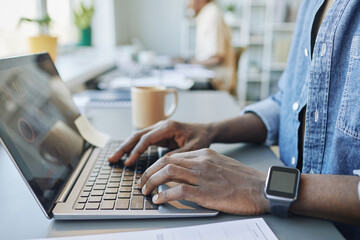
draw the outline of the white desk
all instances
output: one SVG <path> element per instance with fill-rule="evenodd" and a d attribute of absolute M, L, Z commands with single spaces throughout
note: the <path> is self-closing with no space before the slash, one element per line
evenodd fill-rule
<path fill-rule="evenodd" d="M 68 87 L 72 90 L 77 89 L 85 83 L 90 80 L 114 68 L 115 68 L 115 59 L 114 54 L 108 52 L 100 49 L 90 48 L 76 50 L 74 53 L 62 55 L 57 57 L 55 65 L 61 77 Z"/>
<path fill-rule="evenodd" d="M 43 214 L 17 172 L 15 168 L 4 152 L 0 150 L 0 239 L 9 239 L 40 238 L 62 236 L 68 236 L 138 230 L 144 229 L 178 227 L 242 219 L 250 217 L 231 215 L 222 213 L 215 217 L 205 218 L 177 219 L 133 220 L 80 221 L 61 221 L 47 220 Z M 230 96 L 223 92 L 212 91 L 208 92 L 202 91 L 200 92 L 180 92 L 179 97 L 179 106 L 173 118 L 181 121 L 208 122 L 236 116 L 239 110 Z M 304 217 L 292 216 L 286 219 L 267 214 L 262 216 L 279 239 L 343 239 L 331 222 Z M 250 145 L 236 144 L 225 145 L 216 143 L 212 148 L 255 168 L 265 170 L 272 165 L 281 163 L 267 147 Z M 106 109 L 92 109 L 88 112 L 93 116 L 93 124 L 99 129 L 117 136 L 125 137 L 132 133 L 130 108 L 125 107 L 116 109 L 112 108 Z"/>

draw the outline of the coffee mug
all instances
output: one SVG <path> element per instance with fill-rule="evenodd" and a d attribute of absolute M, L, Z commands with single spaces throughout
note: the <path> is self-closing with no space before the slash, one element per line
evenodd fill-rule
<path fill-rule="evenodd" d="M 175 111 L 177 107 L 178 95 L 176 89 L 167 89 L 164 87 L 132 87 L 131 90 L 132 112 L 132 118 L 133 126 L 138 129 L 142 129 L 151 126 L 159 121 L 164 120 L 170 117 Z M 173 93 L 174 95 L 173 101 L 168 111 L 165 114 L 165 96 L 170 93 Z"/>

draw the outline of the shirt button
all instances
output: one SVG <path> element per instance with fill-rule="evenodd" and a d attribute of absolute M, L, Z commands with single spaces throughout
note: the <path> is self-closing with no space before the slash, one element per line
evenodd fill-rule
<path fill-rule="evenodd" d="M 310 171 L 310 174 L 314 174 L 314 172 L 312 168 Z"/>
<path fill-rule="evenodd" d="M 323 42 L 321 50 L 321 54 L 319 55 L 324 56 L 326 52 L 326 44 L 324 43 Z"/>
<path fill-rule="evenodd" d="M 309 53 L 307 48 L 305 48 L 304 51 L 305 56 L 308 57 Z"/>
<path fill-rule="evenodd" d="M 292 107 L 294 111 L 298 110 L 299 106 L 298 102 L 295 102 L 292 106 Z"/>
<path fill-rule="evenodd" d="M 315 122 L 318 122 L 319 113 L 317 109 L 315 112 L 315 114 L 314 119 L 315 117 Z"/>
<path fill-rule="evenodd" d="M 291 162 L 292 165 L 295 165 L 296 161 L 296 158 L 294 157 L 292 157 Z"/>

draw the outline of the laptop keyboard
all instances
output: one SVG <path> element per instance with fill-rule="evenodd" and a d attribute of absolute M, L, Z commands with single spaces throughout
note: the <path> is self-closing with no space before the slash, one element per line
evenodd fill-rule
<path fill-rule="evenodd" d="M 116 164 L 109 164 L 108 159 L 116 150 L 119 146 L 121 142 L 110 142 L 100 153 L 91 173 L 88 178 L 74 207 L 75 210 L 154 210 L 159 209 L 157 205 L 153 204 L 151 200 L 153 195 L 157 193 L 157 189 L 154 190 L 152 194 L 148 196 L 144 196 L 138 187 L 137 182 L 142 175 L 143 172 L 160 157 L 163 153 L 159 152 L 157 147 L 153 146 L 149 147 L 145 153 L 141 155 L 137 162 L 135 167 L 124 167 L 122 159 Z"/>

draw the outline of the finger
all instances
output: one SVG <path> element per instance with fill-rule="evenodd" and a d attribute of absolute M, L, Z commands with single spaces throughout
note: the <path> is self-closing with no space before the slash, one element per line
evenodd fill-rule
<path fill-rule="evenodd" d="M 193 150 L 191 144 L 186 144 L 182 147 L 169 152 L 166 154 L 164 155 L 167 156 L 173 156 L 171 155 L 187 152 Z"/>
<path fill-rule="evenodd" d="M 170 154 L 170 156 L 178 158 L 188 158 L 188 159 L 192 158 L 196 158 L 200 156 L 201 155 L 200 152 L 202 151 L 198 150 L 194 150 L 191 147 L 185 148 L 184 151 L 176 151 L 181 149 L 178 149 L 167 154 Z"/>
<path fill-rule="evenodd" d="M 173 132 L 168 130 L 168 128 L 159 126 L 160 127 L 156 128 L 141 136 L 135 147 L 132 150 L 128 158 L 125 162 L 126 167 L 127 166 L 132 165 L 141 154 L 146 151 L 149 146 L 161 141 L 165 139 L 171 138 L 173 134 Z"/>
<path fill-rule="evenodd" d="M 153 196 L 152 201 L 156 204 L 160 204 L 171 201 L 180 200 L 184 200 L 196 202 L 197 196 L 198 196 L 200 191 L 198 187 L 185 184 L 180 184 L 176 186 L 163 191 Z"/>
<path fill-rule="evenodd" d="M 108 158 L 109 162 L 114 163 L 120 160 L 122 156 L 126 153 L 130 152 L 139 140 L 143 134 L 144 134 L 148 131 L 150 131 L 150 129 L 144 129 L 144 130 L 134 133 L 120 145 L 119 149 L 112 156 Z"/>
<path fill-rule="evenodd" d="M 152 193 L 155 188 L 163 184 L 170 182 L 174 182 L 185 183 L 193 185 L 197 185 L 199 178 L 200 174 L 190 169 L 179 166 L 173 164 L 169 164 L 165 166 L 165 167 L 158 171 L 150 177 L 142 188 L 142 193 L 145 195 Z"/>
<path fill-rule="evenodd" d="M 142 188 L 145 183 L 149 180 L 149 178 L 161 169 L 165 167 L 166 165 L 171 164 L 183 167 L 184 168 L 192 169 L 194 164 L 196 164 L 194 162 L 188 159 L 176 158 L 168 156 L 164 156 L 157 161 L 146 170 L 141 177 L 138 182 L 139 187 Z"/>

